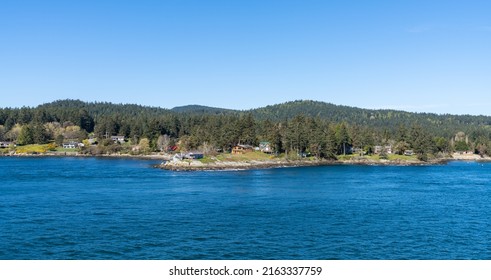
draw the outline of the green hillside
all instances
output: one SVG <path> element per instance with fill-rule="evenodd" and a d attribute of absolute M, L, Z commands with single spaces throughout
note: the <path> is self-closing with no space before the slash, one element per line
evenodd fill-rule
<path fill-rule="evenodd" d="M 103 141 L 97 142 L 102 150 L 135 149 L 143 139 L 147 146 L 146 151 L 155 151 L 164 150 L 169 146 L 178 146 L 184 150 L 228 151 L 237 143 L 256 145 L 262 141 L 270 142 L 275 153 L 313 154 L 319 157 L 333 157 L 356 149 L 369 153 L 376 151 L 375 146 L 392 146 L 399 153 L 406 150 L 415 150 L 420 155 L 446 153 L 457 150 L 473 151 L 482 155 L 487 154 L 491 136 L 491 116 L 443 115 L 423 113 L 415 113 L 393 110 L 371 110 L 307 100 L 300 100 L 243 111 L 192 105 L 169 109 L 131 104 L 116 104 L 104 102 L 85 102 L 78 100 L 59 100 L 32 108 L 28 107 L 0 109 L 0 141 L 15 142 L 19 145 L 40 144 L 55 142 L 60 146 L 63 141 L 72 140 L 82 141 L 90 136 Z M 126 145 L 116 147 L 108 138 L 113 135 L 125 135 Z"/>

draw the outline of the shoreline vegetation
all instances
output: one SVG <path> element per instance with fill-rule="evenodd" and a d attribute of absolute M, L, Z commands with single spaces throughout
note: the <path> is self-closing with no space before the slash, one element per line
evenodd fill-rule
<path fill-rule="evenodd" d="M 178 161 L 168 160 L 155 167 L 167 170 L 178 171 L 188 171 L 239 170 L 263 169 L 276 168 L 298 167 L 321 166 L 344 165 L 390 166 L 424 166 L 445 164 L 451 161 L 491 162 L 491 157 L 481 157 L 478 155 L 456 154 L 440 158 L 436 158 L 425 161 L 418 160 L 416 156 L 404 158 L 394 155 L 388 159 L 381 159 L 377 156 L 355 156 L 357 155 L 342 156 L 336 160 L 332 159 L 303 158 L 299 159 L 290 159 L 283 157 L 264 159 L 253 159 L 249 160 L 245 159 L 234 160 L 231 155 L 227 155 L 228 159 L 219 159 L 216 157 L 200 160 L 190 159 Z"/>
<path fill-rule="evenodd" d="M 378 155 L 365 156 L 353 155 L 340 156 L 336 159 L 326 159 L 311 157 L 304 158 L 296 157 L 288 157 L 284 155 L 276 156 L 265 154 L 261 152 L 253 152 L 239 155 L 235 155 L 228 153 L 221 153 L 214 156 L 207 156 L 200 159 L 189 159 L 175 160 L 175 154 L 163 153 L 153 153 L 136 155 L 132 154 L 119 153 L 95 155 L 83 153 L 76 151 L 54 151 L 23 153 L 17 153 L 12 151 L 8 153 L 0 153 L 1 156 L 22 157 L 85 157 L 108 158 L 128 158 L 133 159 L 156 160 L 163 161 L 159 164 L 153 166 L 157 168 L 172 171 L 207 171 L 220 170 L 224 171 L 265 169 L 278 168 L 320 166 L 347 165 L 393 166 L 423 166 L 445 164 L 450 161 L 462 161 L 491 162 L 491 157 L 482 157 L 476 154 L 456 153 L 438 158 L 433 158 L 426 161 L 421 161 L 415 156 L 408 156 L 390 155 L 386 158 L 382 158 Z"/>
<path fill-rule="evenodd" d="M 76 100 L 60 100 L 32 108 L 0 108 L 0 155 L 125 157 L 162 160 L 159 168 L 173 170 L 222 170 L 350 164 L 365 165 L 421 165 L 440 164 L 450 160 L 488 160 L 491 155 L 491 116 L 441 115 L 388 110 L 371 110 L 306 100 L 295 101 L 244 111 L 240 111 L 198 106 L 189 106 L 167 109 L 127 104 L 89 103 Z"/>

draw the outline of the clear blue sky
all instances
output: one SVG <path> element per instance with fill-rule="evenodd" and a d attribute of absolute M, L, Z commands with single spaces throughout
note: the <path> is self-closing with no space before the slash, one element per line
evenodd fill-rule
<path fill-rule="evenodd" d="M 491 114 L 491 1 L 414 0 L 400 1 L 293 1 L 279 0 L 189 1 L 185 0 L 135 1 L 118 0 L 42 1 L 2 0 L 0 6 L 0 107 L 34 106 L 55 100 L 68 98 L 89 101 L 107 101 L 119 103 L 132 103 L 170 108 L 178 105 L 197 104 L 238 109 L 246 109 L 300 99 L 310 99 L 366 108 L 389 108 L 421 112 Z"/>

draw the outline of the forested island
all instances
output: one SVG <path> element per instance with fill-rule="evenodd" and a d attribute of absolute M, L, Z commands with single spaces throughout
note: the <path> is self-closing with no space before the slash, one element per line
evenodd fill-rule
<path fill-rule="evenodd" d="M 56 155 L 165 155 L 170 161 L 169 169 L 186 165 L 201 168 L 227 162 L 240 166 L 237 162 L 252 162 L 256 165 L 294 165 L 300 161 L 305 165 L 339 161 L 395 163 L 421 163 L 449 159 L 455 154 L 470 155 L 474 158 L 487 158 L 490 152 L 491 128 L 491 117 L 483 116 L 418 113 L 390 110 L 371 110 L 306 100 L 296 101 L 243 111 L 193 105 L 167 109 L 146 106 L 100 102 L 84 102 L 77 100 L 62 100 L 33 107 L 11 108 L 0 108 L 0 154 L 11 155 L 49 154 Z"/>

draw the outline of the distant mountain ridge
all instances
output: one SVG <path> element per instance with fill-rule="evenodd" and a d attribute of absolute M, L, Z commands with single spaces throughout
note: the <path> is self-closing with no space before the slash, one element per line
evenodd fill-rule
<path fill-rule="evenodd" d="M 412 127 L 418 127 L 430 132 L 434 135 L 449 140 L 455 137 L 457 133 L 462 132 L 472 140 L 481 139 L 491 139 L 491 116 L 452 115 L 448 114 L 414 113 L 395 110 L 383 110 L 365 109 L 311 100 L 299 100 L 247 110 L 237 110 L 197 105 L 181 106 L 169 109 L 131 104 L 115 104 L 107 102 L 88 102 L 67 99 L 69 100 L 59 100 L 34 107 L 10 108 L 0 108 L 0 137 L 9 140 L 16 140 L 20 129 L 27 124 L 39 130 L 40 140 L 33 143 L 42 143 L 54 137 L 49 136 L 43 137 L 42 124 L 54 123 L 55 126 L 60 124 L 64 127 L 75 124 L 87 132 L 93 132 L 97 135 L 122 135 L 138 138 L 144 135 L 155 142 L 159 136 L 166 134 L 176 139 L 182 136 L 194 136 L 188 139 L 194 148 L 200 143 L 213 141 L 220 142 L 214 138 L 243 134 L 244 139 L 253 142 L 249 136 L 259 134 L 263 139 L 265 132 L 275 127 L 284 134 L 288 132 L 284 129 L 299 130 L 300 127 L 293 128 L 291 123 L 323 125 L 323 129 L 320 133 L 326 133 L 330 125 L 338 127 L 349 127 L 353 135 L 361 135 L 365 139 L 370 139 L 376 136 L 380 143 L 387 139 Z M 313 131 L 314 127 L 301 129 Z M 248 132 L 243 127 L 251 128 Z M 235 143 L 233 139 L 229 143 Z"/>
<path fill-rule="evenodd" d="M 247 110 L 237 110 L 197 105 L 189 105 L 176 107 L 169 109 L 131 104 L 116 104 L 108 102 L 88 102 L 66 99 L 68 100 L 60 100 L 40 105 L 32 110 L 58 112 L 60 116 L 69 115 L 81 110 L 85 112 L 96 120 L 100 117 L 111 115 L 115 115 L 121 118 L 136 117 L 143 115 L 149 116 L 194 115 L 221 115 L 238 116 L 250 114 L 258 121 L 268 120 L 277 122 L 281 122 L 295 117 L 299 115 L 316 118 L 333 122 L 344 122 L 356 125 L 378 128 L 391 127 L 393 131 L 395 126 L 417 123 L 429 129 L 437 129 L 441 131 L 445 131 L 445 135 L 455 134 L 455 130 L 469 131 L 469 126 L 485 128 L 491 130 L 491 116 L 453 115 L 447 114 L 441 115 L 430 113 L 413 113 L 404 111 L 383 109 L 379 110 L 373 109 L 366 109 L 310 100 L 298 100 Z M 10 110 L 18 110 L 22 112 L 25 108 L 16 109 L 4 108 L 0 113 Z M 0 114 L 0 124 L 3 118 Z"/>
<path fill-rule="evenodd" d="M 449 114 L 419 113 L 415 113 L 397 110 L 383 109 L 366 109 L 310 100 L 297 100 L 243 111 L 201 106 L 194 105 L 175 108 L 171 111 L 192 114 L 223 115 L 239 115 L 250 114 L 256 119 L 261 121 L 268 120 L 276 122 L 282 122 L 300 115 L 321 119 L 336 123 L 344 122 L 355 125 L 377 129 L 387 130 L 388 133 L 393 133 L 397 127 L 402 126 L 409 127 L 416 122 L 426 129 L 440 132 L 440 134 L 446 137 L 451 137 L 458 131 L 468 132 L 473 131 L 480 130 L 479 134 L 487 135 L 491 130 L 491 116 L 453 115 Z"/>
<path fill-rule="evenodd" d="M 172 108 L 171 112 L 197 114 L 252 114 L 256 119 L 261 120 L 282 121 L 301 115 L 322 119 L 334 122 L 345 122 L 378 127 L 382 127 L 394 122 L 401 124 L 408 124 L 417 122 L 423 125 L 441 127 L 444 123 L 463 128 L 467 125 L 486 126 L 491 126 L 491 116 L 458 115 L 427 113 L 416 113 L 398 110 L 384 109 L 366 109 L 311 100 L 298 100 L 247 110 L 236 110 L 196 105 L 191 105 Z"/>
<path fill-rule="evenodd" d="M 49 108 L 84 109 L 97 111 L 97 109 L 110 107 L 116 110 L 135 109 L 138 111 L 150 111 L 162 113 L 173 113 L 214 114 L 245 114 L 252 113 L 256 118 L 265 119 L 269 118 L 278 119 L 290 118 L 296 115 L 301 114 L 312 117 L 319 117 L 323 119 L 329 119 L 333 118 L 338 120 L 353 116 L 373 118 L 387 118 L 398 117 L 425 116 L 432 118 L 449 119 L 461 118 L 466 119 L 465 124 L 470 119 L 480 119 L 479 123 L 487 123 L 491 125 L 491 116 L 477 115 L 436 114 L 434 113 L 418 113 L 389 109 L 367 109 L 343 105 L 338 105 L 326 102 L 310 100 L 297 100 L 246 110 L 239 110 L 207 106 L 195 104 L 191 105 L 177 106 L 170 109 L 160 107 L 139 105 L 135 104 L 119 104 L 108 102 L 85 102 L 80 100 L 64 99 L 42 104 L 32 108 Z M 18 109 L 16 108 L 2 108 L 5 109 Z"/>
<path fill-rule="evenodd" d="M 179 113 L 189 113 L 198 114 L 202 113 L 209 114 L 218 114 L 231 113 L 235 113 L 240 112 L 237 110 L 229 109 L 213 107 L 206 106 L 200 105 L 187 105 L 183 106 L 178 106 L 171 109 L 171 111 Z"/>

